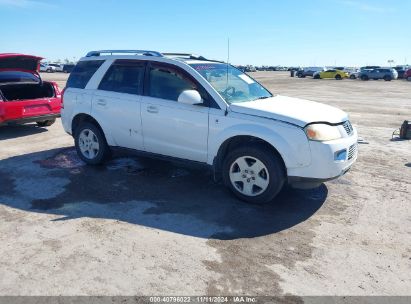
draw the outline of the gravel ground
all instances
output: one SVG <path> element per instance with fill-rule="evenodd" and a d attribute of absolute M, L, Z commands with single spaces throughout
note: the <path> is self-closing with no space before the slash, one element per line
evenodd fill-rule
<path fill-rule="evenodd" d="M 210 173 L 201 168 L 144 158 L 121 155 L 102 167 L 86 167 L 75 155 L 72 138 L 63 132 L 60 121 L 48 128 L 39 128 L 34 125 L 0 127 L 0 295 L 296 295 L 411 295 L 411 141 L 391 140 L 391 133 L 407 118 L 411 120 L 411 82 L 401 81 L 316 80 L 291 78 L 288 73 L 272 72 L 259 72 L 251 74 L 274 93 L 310 99 L 340 107 L 348 112 L 362 139 L 358 161 L 350 172 L 338 180 L 329 182 L 314 190 L 283 192 L 273 205 L 258 207 L 238 202 L 222 185 L 213 183 Z M 63 87 L 67 74 L 44 74 L 44 79 L 54 79 Z"/>

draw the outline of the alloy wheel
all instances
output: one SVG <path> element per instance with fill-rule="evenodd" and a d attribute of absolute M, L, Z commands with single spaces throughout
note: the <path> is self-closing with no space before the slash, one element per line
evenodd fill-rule
<path fill-rule="evenodd" d="M 79 136 L 79 142 L 78 140 L 80 150 L 84 157 L 88 159 L 94 159 L 97 155 L 99 151 L 99 144 L 98 139 L 95 133 L 89 129 L 85 129 L 83 130 L 82 130 Z"/>
<path fill-rule="evenodd" d="M 231 164 L 230 168 L 229 177 L 232 184 L 237 191 L 246 196 L 256 196 L 263 193 L 267 188 L 269 184 L 269 174 L 267 168 L 263 162 L 254 157 L 248 156 L 243 156 L 238 158 Z"/>

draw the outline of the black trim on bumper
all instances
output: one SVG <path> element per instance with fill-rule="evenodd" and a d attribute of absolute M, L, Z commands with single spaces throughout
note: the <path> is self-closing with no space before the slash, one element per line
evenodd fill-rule
<path fill-rule="evenodd" d="M 288 179 L 288 183 L 292 188 L 301 189 L 311 189 L 319 187 L 322 183 L 339 178 L 340 177 L 347 173 L 350 169 L 351 168 L 348 168 L 339 175 L 331 178 L 322 179 L 316 178 L 299 177 L 295 176 L 289 176 Z"/>
<path fill-rule="evenodd" d="M 42 121 L 55 119 L 61 116 L 59 115 L 61 114 L 50 114 L 46 115 L 36 116 L 19 119 L 13 120 L 8 120 L 1 123 L 0 122 L 0 126 L 5 125 L 16 125 L 28 123 L 37 122 Z"/>

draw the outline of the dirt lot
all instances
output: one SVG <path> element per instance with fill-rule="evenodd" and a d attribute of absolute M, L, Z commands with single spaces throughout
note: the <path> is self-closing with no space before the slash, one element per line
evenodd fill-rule
<path fill-rule="evenodd" d="M 32 126 L 0 127 L 0 295 L 237 295 L 411 295 L 411 141 L 391 140 L 391 133 L 405 119 L 411 119 L 411 81 L 371 81 L 298 79 L 289 77 L 288 73 L 260 72 L 253 75 L 275 93 L 310 99 L 337 106 L 349 112 L 363 139 L 358 161 L 348 175 L 314 190 L 286 192 L 271 206 L 255 207 L 239 202 L 228 193 L 223 186 L 214 184 L 209 173 L 200 168 L 187 167 L 162 161 L 130 157 L 119 157 L 103 167 L 86 167 L 79 161 L 72 147 L 74 142 L 62 129 L 60 121 L 48 129 Z M 45 78 L 58 80 L 64 86 L 66 74 L 46 74 Z"/>

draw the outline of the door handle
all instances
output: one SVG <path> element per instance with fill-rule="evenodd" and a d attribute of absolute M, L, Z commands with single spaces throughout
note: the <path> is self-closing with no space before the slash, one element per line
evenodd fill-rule
<path fill-rule="evenodd" d="M 98 99 L 97 102 L 98 106 L 99 105 L 105 106 L 107 104 L 106 100 L 102 99 Z"/>
<path fill-rule="evenodd" d="M 158 113 L 159 111 L 157 107 L 153 106 L 148 106 L 147 108 L 147 112 L 152 113 Z"/>

